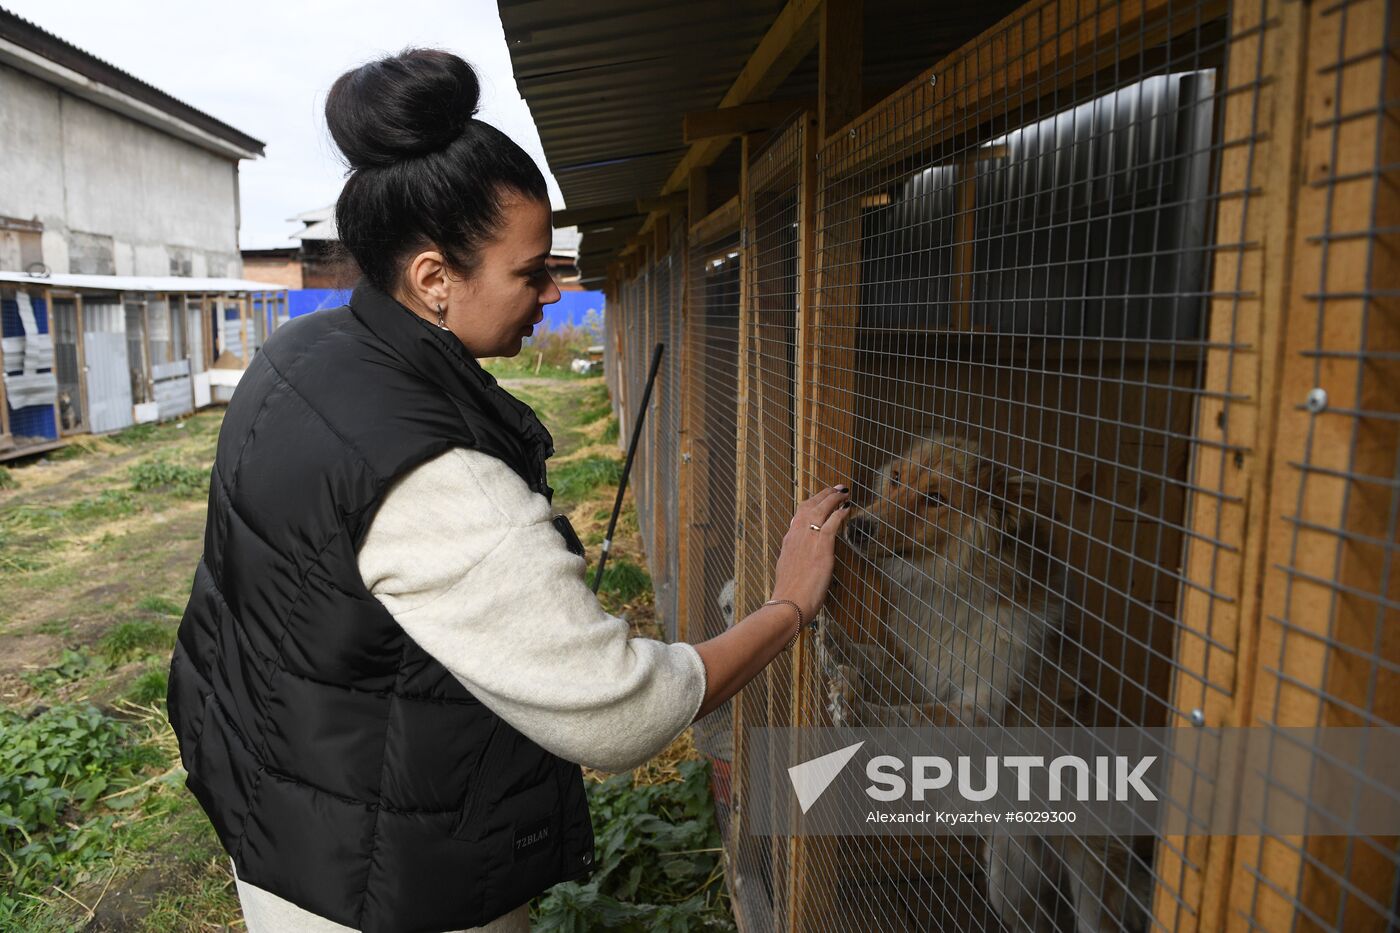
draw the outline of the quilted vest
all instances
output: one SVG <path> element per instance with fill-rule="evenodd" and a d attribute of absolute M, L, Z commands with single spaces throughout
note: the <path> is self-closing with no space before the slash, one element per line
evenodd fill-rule
<path fill-rule="evenodd" d="M 212 472 L 204 546 L 171 664 L 168 710 L 192 789 L 244 880 L 336 922 L 370 933 L 456 930 L 489 922 L 558 882 L 581 877 L 593 869 L 593 839 L 580 768 L 540 748 L 490 711 L 410 638 L 366 588 L 357 569 L 357 552 L 378 504 L 396 477 L 453 446 L 477 449 L 506 462 L 534 491 L 549 497 L 545 466 L 553 441 L 530 409 L 500 388 L 452 335 L 429 324 L 371 285 L 360 284 L 347 306 L 301 317 L 279 328 L 253 359 L 227 408 Z M 561 515 L 559 546 L 582 553 L 577 537 Z M 475 504 L 444 502 L 443 508 L 472 508 Z"/>

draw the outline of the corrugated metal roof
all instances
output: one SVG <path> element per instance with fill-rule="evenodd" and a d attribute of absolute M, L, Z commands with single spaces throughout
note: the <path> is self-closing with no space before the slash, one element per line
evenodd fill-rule
<path fill-rule="evenodd" d="M 23 286 L 30 290 L 47 288 L 74 289 L 115 292 L 204 293 L 250 292 L 285 292 L 288 288 L 284 285 L 232 278 L 210 278 L 151 276 L 131 276 L 57 273 L 44 277 L 31 276 L 24 273 L 0 271 L 0 284 Z"/>
<path fill-rule="evenodd" d="M 531 109 L 547 159 L 571 210 L 655 197 L 689 148 L 683 143 L 682 120 L 684 113 L 716 108 L 785 4 L 776 0 L 605 0 L 581 5 L 571 0 L 500 0 L 499 8 L 519 90 Z M 865 3 L 863 81 L 868 92 L 890 92 L 1021 5 L 1017 0 L 984 0 L 975 4 L 930 4 L 923 0 Z M 583 237 L 579 265 L 585 281 L 597 281 L 605 264 L 641 225 L 635 220 L 579 227 Z M 816 97 L 817 55 L 811 53 L 782 84 L 772 98 Z"/>
<path fill-rule="evenodd" d="M 145 82 L 7 10 L 0 8 L 0 39 L 4 39 L 90 79 L 114 89 L 252 153 L 263 156 L 265 144 L 259 140 Z"/>
<path fill-rule="evenodd" d="M 716 107 L 784 4 L 778 0 L 605 0 L 581 4 L 567 0 L 500 0 L 499 9 L 519 91 L 529 105 L 551 167 L 570 208 L 655 196 L 686 150 L 679 114 Z"/>

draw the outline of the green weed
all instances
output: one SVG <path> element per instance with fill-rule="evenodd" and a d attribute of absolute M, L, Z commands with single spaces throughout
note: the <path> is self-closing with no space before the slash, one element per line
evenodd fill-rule
<path fill-rule="evenodd" d="M 157 437 L 159 427 L 157 423 L 146 423 L 132 426 L 110 435 L 110 439 L 117 443 L 127 447 L 148 443 Z"/>
<path fill-rule="evenodd" d="M 21 678 L 34 689 L 41 692 L 46 692 L 75 681 L 81 678 L 104 672 L 110 666 L 102 659 L 95 658 L 79 650 L 65 648 L 57 664 L 41 670 L 22 674 Z"/>
<path fill-rule="evenodd" d="M 129 491 L 108 488 L 93 498 L 78 500 L 64 509 L 62 514 L 67 519 L 80 521 L 89 520 L 106 520 L 132 514 L 138 510 L 137 502 Z"/>
<path fill-rule="evenodd" d="M 619 422 L 614 416 L 604 429 L 601 436 L 601 442 L 607 444 L 614 444 L 618 443 L 620 427 Z"/>
<path fill-rule="evenodd" d="M 138 658 L 154 651 L 167 651 L 173 648 L 175 640 L 175 629 L 168 624 L 147 620 L 130 620 L 119 623 L 107 631 L 101 641 L 101 654 L 114 663 L 120 663 Z"/>
<path fill-rule="evenodd" d="M 650 933 L 654 931 L 735 930 L 723 884 L 720 857 L 721 839 L 710 794 L 708 767 L 704 762 L 690 761 L 680 763 L 681 781 L 634 787 L 632 774 L 622 774 L 587 787 L 599 861 L 592 877 L 585 883 L 566 881 L 532 904 L 531 927 L 532 931 L 587 931 L 604 929 L 626 933 Z"/>
<path fill-rule="evenodd" d="M 557 498 L 567 501 L 581 500 L 597 487 L 605 485 L 616 485 L 621 479 L 622 464 L 614 458 L 594 455 L 562 464 L 552 471 L 549 478 Z"/>
<path fill-rule="evenodd" d="M 149 596 L 141 599 L 137 605 L 137 609 L 158 615 L 180 618 L 183 614 L 183 607 L 179 604 L 162 596 Z"/>
<path fill-rule="evenodd" d="M 610 560 L 605 566 L 599 589 L 599 595 L 607 597 L 619 604 L 630 602 L 651 589 L 652 581 L 646 570 L 626 558 L 617 557 Z M 597 570 L 590 570 L 589 581 Z"/>
<path fill-rule="evenodd" d="M 152 750 L 134 741 L 128 725 L 92 707 L 61 705 L 29 714 L 0 708 L 0 855 L 0 912 L 14 913 L 26 894 L 48 891 L 54 884 L 63 888 L 96 863 L 113 855 L 116 813 L 94 813 L 100 797 L 139 783 L 139 772 L 154 762 Z M 116 799 L 104 808 L 112 811 L 122 803 Z"/>
<path fill-rule="evenodd" d="M 164 664 L 157 667 L 151 667 L 133 682 L 126 692 L 126 698 L 137 705 L 145 706 L 164 701 L 168 691 L 168 672 Z"/>
<path fill-rule="evenodd" d="M 156 491 L 169 491 L 184 497 L 194 498 L 207 493 L 209 476 L 206 470 L 186 466 L 168 461 L 161 457 L 129 467 L 128 473 L 133 489 L 139 492 Z"/>
<path fill-rule="evenodd" d="M 17 488 L 19 484 L 8 467 L 0 466 L 0 490 Z"/>

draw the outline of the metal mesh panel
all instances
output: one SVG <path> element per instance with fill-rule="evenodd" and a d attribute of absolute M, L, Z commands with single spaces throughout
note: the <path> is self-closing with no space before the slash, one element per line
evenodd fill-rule
<path fill-rule="evenodd" d="M 1249 177 L 1221 176 L 1222 157 L 1248 155 L 1254 143 L 1248 121 L 1225 132 L 1225 114 L 1254 112 L 1258 63 L 1227 72 L 1235 40 L 1223 3 L 1029 4 L 821 148 L 811 380 L 813 435 L 804 491 L 849 481 L 856 506 L 810 675 L 821 719 L 846 725 L 1162 725 L 1174 720 L 1180 679 L 1210 684 L 1211 671 L 1182 668 L 1177 659 L 1182 593 L 1196 590 L 1213 600 L 1209 576 L 1186 573 L 1183 555 L 1234 547 L 1194 520 L 1190 505 L 1230 502 L 1219 475 L 1191 469 L 1196 449 L 1232 450 L 1230 434 L 1201 437 L 1195 422 L 1205 403 L 1231 400 L 1207 383 L 1207 365 L 1228 367 L 1240 348 L 1229 326 L 1240 284 L 1211 277 L 1211 258 L 1238 247 L 1240 230 L 1215 230 L 1220 205 L 1251 197 Z M 1158 896 L 1180 898 L 1180 879 L 1157 877 L 1154 838 L 1119 837 L 1038 843 L 970 836 L 803 839 L 796 909 L 809 919 L 830 912 L 841 929 L 1143 928 Z"/>
<path fill-rule="evenodd" d="M 88 430 L 83 409 L 82 374 L 79 351 L 79 329 L 77 303 L 73 298 L 54 298 L 53 303 L 53 314 L 51 320 L 54 350 L 54 371 L 58 380 L 60 428 L 63 433 L 80 432 Z"/>
<path fill-rule="evenodd" d="M 684 288 L 684 234 L 681 230 L 673 242 L 668 242 L 668 252 L 658 257 L 653 273 L 655 311 L 653 345 L 661 341 L 666 347 L 654 388 L 655 403 L 650 428 L 653 460 L 648 461 L 649 470 L 656 479 L 652 502 L 657 528 L 652 549 L 653 583 L 657 615 L 664 637 L 669 641 L 678 638 L 678 616 L 679 536 L 678 521 L 679 485 L 676 481 L 679 468 L 681 358 L 679 346 Z"/>
<path fill-rule="evenodd" d="M 687 258 L 686 325 L 680 352 L 684 381 L 685 433 L 682 463 L 686 515 L 681 566 L 685 639 L 693 643 L 714 637 L 734 623 L 736 440 L 738 405 L 738 371 L 740 275 L 737 235 L 730 233 L 691 240 Z M 710 760 L 717 818 L 729 848 L 727 877 L 732 895 L 754 886 L 737 871 L 732 844 L 735 828 L 730 815 L 735 797 L 733 702 L 725 704 L 694 725 L 696 747 Z"/>
<path fill-rule="evenodd" d="M 774 567 L 796 505 L 796 362 L 800 283 L 799 275 L 801 178 L 806 126 L 805 116 L 775 134 L 770 144 L 751 158 L 746 174 L 742 247 L 744 269 L 743 306 L 740 320 L 741 414 L 738 443 L 739 467 L 736 537 L 739 545 L 734 614 L 741 619 L 772 595 Z M 734 848 L 741 885 L 736 899 L 747 930 L 783 927 L 790 893 L 790 841 L 781 837 L 752 837 L 742 831 L 742 819 Z M 782 653 L 740 695 L 737 728 L 793 725 L 793 654 Z"/>
<path fill-rule="evenodd" d="M 637 516 L 648 569 L 654 580 L 657 572 L 653 542 L 656 524 L 654 506 L 655 423 L 657 398 L 654 393 L 648 404 L 652 407 L 645 415 L 644 429 L 639 439 L 633 478 L 636 485 Z M 651 312 L 654 306 L 653 281 L 655 277 L 650 267 L 644 267 L 635 284 L 634 298 L 636 311 L 634 318 L 634 361 L 632 398 L 639 404 L 643 396 L 655 334 L 655 322 Z"/>

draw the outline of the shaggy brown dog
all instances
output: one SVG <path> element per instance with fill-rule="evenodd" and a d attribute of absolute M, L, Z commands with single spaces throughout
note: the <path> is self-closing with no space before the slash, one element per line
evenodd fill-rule
<path fill-rule="evenodd" d="M 1050 726 L 1092 723 L 1095 700 L 1081 685 L 1091 658 L 1077 647 L 1070 573 L 1053 542 L 1051 490 L 1046 483 L 991 462 L 972 440 L 936 434 L 885 465 L 878 474 L 873 502 L 846 522 L 847 538 L 875 563 L 878 579 L 859 615 L 864 641 L 853 641 L 828 620 L 817 653 L 828 679 L 828 706 L 834 724 L 873 726 Z M 1070 927 L 1082 932 L 1145 929 L 1151 875 L 1122 841 L 1111 837 L 994 838 L 984 849 L 989 899 L 1005 923 L 1021 930 L 1051 931 Z"/>

